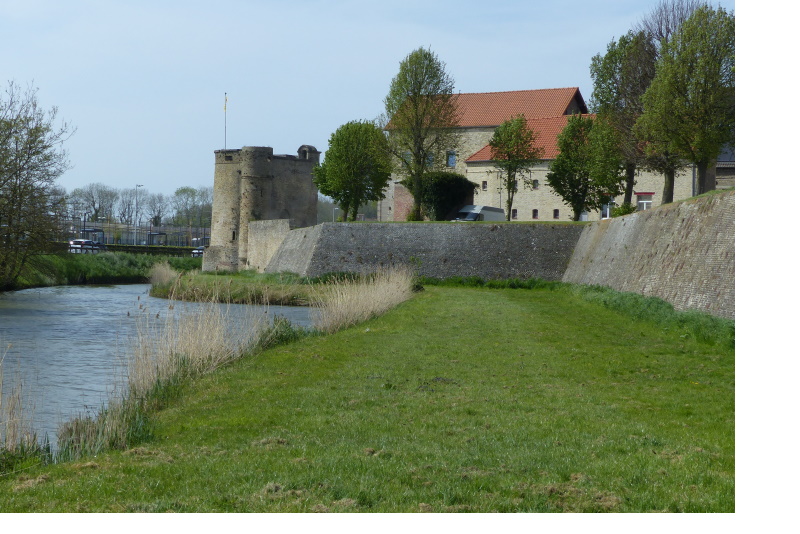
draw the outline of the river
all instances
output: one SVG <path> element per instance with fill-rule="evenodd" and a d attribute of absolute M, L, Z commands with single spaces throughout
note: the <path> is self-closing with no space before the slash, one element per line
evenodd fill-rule
<path fill-rule="evenodd" d="M 150 297 L 148 284 L 106 286 L 61 286 L 0 293 L 0 356 L 2 360 L 4 395 L 8 396 L 13 386 L 21 381 L 27 416 L 40 439 L 46 435 L 52 444 L 60 424 L 78 415 L 93 414 L 113 396 L 116 389 L 123 385 L 127 359 L 137 338 L 137 326 L 145 322 L 150 325 L 176 313 L 187 313 L 207 304 L 175 302 Z M 298 326 L 310 326 L 310 308 L 285 306 L 259 307 L 223 304 L 225 315 L 233 325 L 236 317 L 268 312 L 271 317 L 282 315 Z"/>

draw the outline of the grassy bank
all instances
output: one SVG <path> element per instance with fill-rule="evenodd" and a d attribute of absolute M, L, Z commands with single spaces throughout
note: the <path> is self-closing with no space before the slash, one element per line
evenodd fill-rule
<path fill-rule="evenodd" d="M 666 323 L 649 318 L 629 303 L 622 309 L 574 291 L 431 287 L 385 315 L 328 336 L 309 337 L 265 350 L 183 385 L 153 420 L 151 439 L 131 449 L 0 478 L 0 509 L 7 511 L 343 511 L 516 511 L 660 511 L 705 512 L 734 510 L 734 352 L 729 344 L 692 333 L 680 319 Z"/>
<path fill-rule="evenodd" d="M 147 282 L 151 268 L 158 263 L 167 262 L 176 270 L 183 271 L 201 268 L 202 258 L 172 257 L 117 252 L 92 255 L 76 254 L 43 255 L 32 258 L 17 282 L 15 289 L 61 285 L 100 284 L 135 283 Z"/>

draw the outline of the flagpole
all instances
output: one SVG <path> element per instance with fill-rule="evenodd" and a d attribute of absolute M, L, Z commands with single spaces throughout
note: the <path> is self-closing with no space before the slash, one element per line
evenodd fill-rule
<path fill-rule="evenodd" d="M 227 148 L 227 92 L 225 92 L 224 114 L 224 150 L 228 149 Z"/>

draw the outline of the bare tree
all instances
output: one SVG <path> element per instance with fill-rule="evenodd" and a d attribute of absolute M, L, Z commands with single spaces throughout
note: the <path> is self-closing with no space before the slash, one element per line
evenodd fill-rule
<path fill-rule="evenodd" d="M 644 16 L 633 28 L 634 32 L 642 31 L 649 35 L 658 52 L 659 58 L 661 45 L 675 33 L 684 21 L 688 19 L 691 14 L 706 3 L 700 0 L 661 0 L 651 11 L 648 15 Z"/>
<path fill-rule="evenodd" d="M 156 194 L 148 194 L 144 199 L 144 211 L 149 221 L 152 221 L 153 226 L 161 226 L 165 217 L 167 216 L 172 202 L 171 197 L 160 193 Z"/>
<path fill-rule="evenodd" d="M 119 196 L 119 191 L 115 188 L 99 183 L 95 182 L 84 187 L 73 190 L 72 195 L 75 199 L 79 200 L 85 207 L 87 220 L 95 222 L 99 221 L 101 217 L 111 218 L 115 212 L 115 206 Z"/>

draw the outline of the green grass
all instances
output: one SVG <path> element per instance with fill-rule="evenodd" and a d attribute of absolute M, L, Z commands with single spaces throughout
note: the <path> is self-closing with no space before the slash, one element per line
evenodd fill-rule
<path fill-rule="evenodd" d="M 684 325 L 637 317 L 571 291 L 430 287 L 388 314 L 330 336 L 312 336 L 264 351 L 181 387 L 181 392 L 157 416 L 152 428 L 154 439 L 131 450 L 40 468 L 0 479 L 0 509 L 7 511 L 90 511 L 143 512 L 275 511 L 408 512 L 425 511 L 734 512 L 734 352 L 726 343 L 687 334 Z"/>

